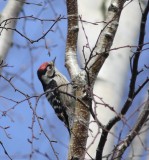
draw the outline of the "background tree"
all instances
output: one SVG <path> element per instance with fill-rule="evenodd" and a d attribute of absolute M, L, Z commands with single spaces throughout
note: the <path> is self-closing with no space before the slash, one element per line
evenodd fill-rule
<path fill-rule="evenodd" d="M 148 60 L 147 62 L 148 38 L 144 41 L 145 22 L 148 12 L 148 8 L 147 1 L 128 1 L 124 4 L 125 1 L 96 1 L 92 4 L 89 0 L 83 1 L 78 1 L 79 11 L 79 16 L 77 16 L 77 5 L 76 1 L 67 1 L 67 5 L 63 1 L 42 1 L 31 2 L 17 1 L 10 0 L 8 4 L 13 4 L 18 7 L 5 8 L 1 13 L 1 28 L 0 45 L 4 38 L 5 40 L 11 40 L 6 34 L 10 34 L 15 31 L 12 46 L 5 61 L 3 55 L 1 66 L 3 70 L 1 77 L 1 106 L 0 110 L 1 116 L 1 120 L 0 125 L 2 134 L 0 140 L 2 149 L 1 154 L 1 159 L 66 159 L 67 155 L 69 136 L 64 126 L 57 118 L 44 97 L 44 93 L 36 75 L 37 68 L 43 62 L 57 57 L 56 64 L 59 69 L 68 76 L 64 67 L 64 63 L 65 43 L 67 29 L 66 24 L 67 19 L 65 6 L 67 6 L 68 14 L 68 30 L 66 50 L 66 64 L 71 78 L 76 86 L 80 86 L 76 89 L 76 119 L 71 140 L 72 148 L 70 147 L 69 157 L 82 157 L 85 152 L 88 159 L 115 158 L 120 156 L 130 144 L 135 136 L 139 137 L 139 144 L 143 147 L 136 147 L 141 152 L 133 153 L 133 145 L 127 150 L 132 158 L 139 159 L 144 156 L 147 146 L 142 140 L 142 135 L 146 134 L 148 130 L 146 120 L 149 112 L 142 112 L 148 110 L 148 102 L 144 95 L 147 94 L 146 88 L 148 81 Z M 91 119 L 88 142 L 89 150 L 84 151 L 85 141 L 88 129 L 88 121 L 90 111 L 91 113 Z M 11 43 L 4 42 L 0 48 L 6 53 Z M 77 35 L 78 33 L 77 20 L 79 20 L 78 52 L 76 51 Z M 117 129 L 109 130 L 117 120 Z M 25 2 L 18 19 L 17 17 L 23 2 Z M 77 62 L 76 53 L 81 57 L 80 63 Z M 127 68 L 130 68 L 130 77 L 126 79 L 128 73 Z M 127 88 L 122 101 L 124 86 Z M 78 115 L 82 109 L 86 114 Z M 141 62 L 138 69 L 138 61 L 141 56 Z M 100 69 L 99 77 L 96 80 L 96 75 Z M 1 7 L 7 4 L 3 0 Z M 108 121 L 114 117 L 113 123 Z M 146 128 L 140 131 L 142 125 Z M 5 14 L 12 15 L 5 18 Z M 135 40 L 139 36 L 139 43 Z M 132 18 L 134 14 L 138 18 Z M 143 21 L 141 28 L 139 23 Z M 92 91 L 95 79 L 94 91 Z M 144 11 L 144 6 L 147 6 L 145 12 Z M 59 135 L 57 130 L 62 131 Z M 4 46 L 8 44 L 7 50 Z M 132 102 L 136 96 L 135 103 Z M 17 26 L 14 25 L 17 19 Z M 106 142 L 107 134 L 109 139 Z M 128 157 L 127 153 L 123 158 Z M 128 82 L 130 78 L 130 88 Z M 106 62 L 102 65 L 106 58 Z M 79 133 L 80 126 L 82 128 Z M 143 137 L 147 141 L 146 136 Z M 17 144 L 15 148 L 13 144 Z M 97 144 L 99 144 L 97 152 Z M 143 96 L 143 103 L 141 98 Z M 91 101 L 93 104 L 91 108 Z M 114 37 L 116 31 L 116 37 Z"/>

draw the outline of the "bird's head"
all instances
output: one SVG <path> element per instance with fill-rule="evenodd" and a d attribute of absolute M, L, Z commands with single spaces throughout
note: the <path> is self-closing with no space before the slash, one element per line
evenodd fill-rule
<path fill-rule="evenodd" d="M 41 65 L 38 70 L 37 73 L 39 79 L 42 83 L 43 84 L 48 84 L 55 75 L 55 58 L 54 60 L 50 62 L 46 62 Z"/>

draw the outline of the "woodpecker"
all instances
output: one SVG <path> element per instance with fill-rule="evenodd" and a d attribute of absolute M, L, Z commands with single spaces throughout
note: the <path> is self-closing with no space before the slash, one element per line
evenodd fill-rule
<path fill-rule="evenodd" d="M 39 79 L 42 84 L 44 90 L 46 95 L 47 100 L 48 100 L 55 112 L 59 119 L 63 122 L 64 122 L 65 126 L 68 128 L 69 134 L 73 124 L 74 114 L 74 98 L 71 97 L 72 94 L 73 96 L 73 91 L 72 86 L 64 75 L 61 74 L 55 66 L 55 58 L 54 60 L 50 62 L 46 62 L 41 65 L 38 70 L 37 73 Z"/>

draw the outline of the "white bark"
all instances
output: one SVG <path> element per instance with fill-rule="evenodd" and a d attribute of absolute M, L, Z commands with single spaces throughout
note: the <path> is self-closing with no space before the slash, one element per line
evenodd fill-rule
<path fill-rule="evenodd" d="M 103 99 L 107 103 L 111 106 L 117 111 L 121 101 L 128 69 L 129 65 L 129 58 L 131 54 L 130 48 L 125 48 L 123 49 L 115 50 L 110 53 L 110 55 L 103 66 L 98 76 L 94 89 L 94 93 Z M 137 42 L 137 38 L 139 31 L 141 17 L 141 13 L 138 1 L 132 1 L 129 5 L 125 7 L 122 13 L 118 30 L 112 48 L 117 47 L 128 45 L 135 45 Z M 83 20 L 91 22 L 98 22 L 103 20 L 101 10 L 101 4 L 105 1 L 94 1 L 94 3 L 89 0 L 79 0 L 79 15 L 81 15 Z M 95 25 L 83 23 L 85 30 L 86 35 L 87 35 L 90 47 L 93 48 L 99 34 L 102 28 L 102 25 Z M 102 106 L 98 106 L 97 112 L 99 120 L 105 125 L 115 114 L 106 107 Z M 82 52 L 83 46 L 85 46 L 87 42 L 84 35 L 81 24 L 80 23 L 79 28 L 78 49 L 81 59 L 82 65 L 84 65 L 84 58 Z M 91 123 L 90 128 L 93 132 L 93 136 L 89 135 L 87 146 L 93 141 L 94 137 L 98 131 L 98 127 L 95 123 Z M 99 141 L 100 136 L 99 134 L 93 145 L 89 148 L 88 153 L 94 158 L 96 153 L 96 149 Z M 111 147 L 114 145 L 113 140 L 113 136 L 109 136 L 109 138 L 107 141 L 107 145 L 104 150 L 106 151 L 104 154 L 110 153 Z M 87 58 L 90 51 L 86 49 L 85 52 Z M 92 117 L 90 121 L 93 121 Z"/>
<path fill-rule="evenodd" d="M 15 28 L 16 22 L 18 20 L 14 20 L 14 19 L 6 21 L 6 23 L 4 22 L 3 21 L 10 18 L 14 18 L 18 17 L 18 16 L 23 5 L 23 0 L 17 1 L 13 0 L 9 0 L 6 6 L 3 10 L 1 14 L 0 15 L 0 21 L 1 27 L 11 28 Z M 0 28 L 0 61 L 5 59 L 6 55 L 7 55 L 8 51 L 12 44 L 12 40 L 13 32 L 12 30 L 8 30 Z"/>

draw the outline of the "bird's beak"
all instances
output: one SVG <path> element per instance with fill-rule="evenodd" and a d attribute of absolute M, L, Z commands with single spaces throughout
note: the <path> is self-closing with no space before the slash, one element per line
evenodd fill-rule
<path fill-rule="evenodd" d="M 53 64 L 55 64 L 56 56 L 53 61 Z"/>

